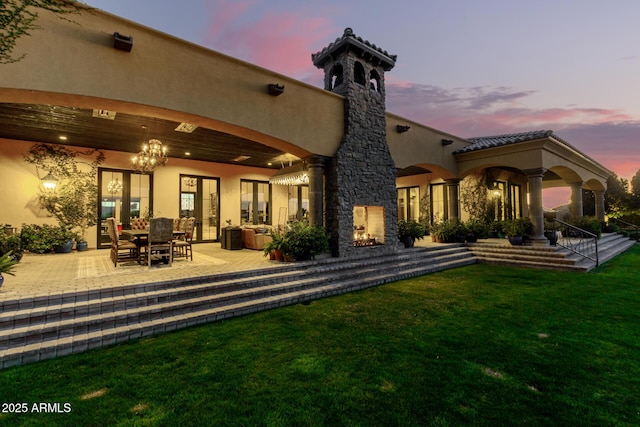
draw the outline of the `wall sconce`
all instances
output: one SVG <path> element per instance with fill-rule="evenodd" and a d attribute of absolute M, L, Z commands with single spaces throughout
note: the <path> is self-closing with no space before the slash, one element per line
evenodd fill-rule
<path fill-rule="evenodd" d="M 268 93 L 273 96 L 278 96 L 284 93 L 285 86 L 284 85 L 274 84 L 269 84 L 268 87 Z"/>
<path fill-rule="evenodd" d="M 122 35 L 115 31 L 114 36 L 114 48 L 120 50 L 127 52 L 131 52 L 133 41 L 133 36 L 126 36 Z"/>
<path fill-rule="evenodd" d="M 53 192 L 55 189 L 57 185 L 57 178 L 54 177 L 50 171 L 46 176 L 41 179 L 44 188 L 46 192 Z"/>
<path fill-rule="evenodd" d="M 453 144 L 454 142 L 453 140 L 443 139 L 441 141 L 442 146 L 447 146 Z"/>
<path fill-rule="evenodd" d="M 410 126 L 404 125 L 396 125 L 396 129 L 398 133 L 402 133 L 407 132 L 410 128 Z"/>

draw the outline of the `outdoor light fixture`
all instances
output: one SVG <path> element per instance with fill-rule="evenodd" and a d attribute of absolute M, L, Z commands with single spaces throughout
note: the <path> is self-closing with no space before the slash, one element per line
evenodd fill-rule
<path fill-rule="evenodd" d="M 122 35 L 115 31 L 114 36 L 114 43 L 113 47 L 116 49 L 127 52 L 131 52 L 133 41 L 133 36 L 126 36 Z"/>
<path fill-rule="evenodd" d="M 107 188 L 108 192 L 113 195 L 114 194 L 118 193 L 122 190 L 123 186 L 122 182 L 118 179 L 116 177 L 116 180 L 112 180 L 108 183 Z"/>
<path fill-rule="evenodd" d="M 269 84 L 268 87 L 268 93 L 273 96 L 278 96 L 284 93 L 285 86 L 284 85 L 276 84 Z"/>
<path fill-rule="evenodd" d="M 54 191 L 56 187 L 58 179 L 53 176 L 51 172 L 49 172 L 46 176 L 41 179 L 45 191 L 50 192 Z"/>
<path fill-rule="evenodd" d="M 396 129 L 398 133 L 402 133 L 407 132 L 410 128 L 410 126 L 404 125 L 398 125 L 397 124 Z"/>
<path fill-rule="evenodd" d="M 148 143 L 143 145 L 143 150 L 131 159 L 133 168 L 138 172 L 143 173 L 150 173 L 154 171 L 156 167 L 163 166 L 167 163 L 168 159 L 167 154 L 167 149 L 163 145 L 161 141 L 157 139 L 151 139 Z"/>
<path fill-rule="evenodd" d="M 454 142 L 453 140 L 443 139 L 441 141 L 442 146 L 447 146 L 453 144 Z"/>
<path fill-rule="evenodd" d="M 307 167 L 305 163 L 300 163 L 292 166 L 282 168 L 274 175 L 269 180 L 269 184 L 288 185 L 294 186 L 299 185 L 307 185 L 309 182 L 309 175 Z"/>

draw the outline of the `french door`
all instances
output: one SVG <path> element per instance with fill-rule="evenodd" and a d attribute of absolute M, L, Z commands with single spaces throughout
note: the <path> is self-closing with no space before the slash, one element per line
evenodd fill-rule
<path fill-rule="evenodd" d="M 98 211 L 100 228 L 98 226 L 98 248 L 110 248 L 110 241 L 105 220 L 110 217 L 115 217 L 117 226 L 127 230 L 130 226 L 130 218 L 151 216 L 153 211 L 153 199 L 152 195 L 153 175 L 141 174 L 126 170 L 100 168 L 98 175 L 98 189 L 99 207 Z"/>
<path fill-rule="evenodd" d="M 219 218 L 219 207 L 220 203 L 219 192 L 219 179 L 217 178 L 189 175 L 180 175 L 180 217 L 196 217 L 196 223 L 195 235 L 193 237 L 193 241 L 213 241 L 218 240 L 220 223 Z"/>

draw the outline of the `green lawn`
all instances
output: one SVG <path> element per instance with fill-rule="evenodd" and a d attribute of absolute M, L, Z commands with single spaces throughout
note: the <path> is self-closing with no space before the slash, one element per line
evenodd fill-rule
<path fill-rule="evenodd" d="M 640 245 L 590 273 L 565 273 L 476 265 L 373 288 L 368 290 L 180 331 L 88 353 L 0 371 L 0 403 L 25 402 L 31 411 L 33 403 L 69 403 L 71 413 L 0 414 L 0 425 L 123 426 L 135 425 L 298 426 L 465 426 L 469 425 L 592 426 L 640 426 Z"/>

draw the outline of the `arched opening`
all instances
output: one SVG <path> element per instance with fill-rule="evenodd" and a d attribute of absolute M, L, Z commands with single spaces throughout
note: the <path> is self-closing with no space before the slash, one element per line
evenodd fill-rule
<path fill-rule="evenodd" d="M 371 89 L 377 92 L 381 92 L 380 91 L 381 80 L 379 75 L 376 70 L 372 70 L 370 74 L 370 81 L 369 79 L 370 89 Z"/>
<path fill-rule="evenodd" d="M 354 81 L 359 84 L 363 86 L 365 86 L 365 71 L 363 66 L 360 62 L 356 62 L 354 66 Z"/>
<path fill-rule="evenodd" d="M 335 64 L 331 71 L 330 78 L 330 89 L 332 90 L 343 83 L 343 74 L 344 74 L 342 65 L 340 64 Z"/>

